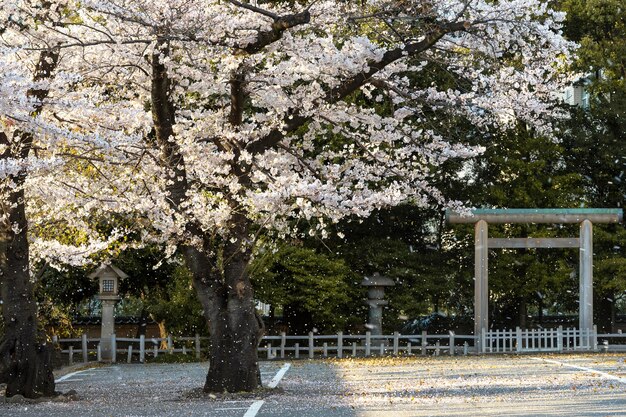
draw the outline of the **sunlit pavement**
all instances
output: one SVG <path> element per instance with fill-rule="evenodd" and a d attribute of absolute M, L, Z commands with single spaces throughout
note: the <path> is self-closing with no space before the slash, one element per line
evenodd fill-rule
<path fill-rule="evenodd" d="M 113 416 L 130 416 L 286 417 L 390 417 L 447 416 L 626 416 L 626 367 L 622 355 L 586 355 L 443 357 L 325 361 L 294 361 L 277 386 L 281 389 L 263 398 L 232 398 L 225 400 L 203 398 L 187 398 L 185 394 L 202 386 L 207 368 L 207 364 L 115 365 L 85 370 L 72 375 L 58 378 L 57 389 L 64 391 L 75 389 L 81 399 L 72 402 L 31 404 L 0 404 L 0 416 L 60 416 L 64 417 Z M 261 367 L 264 384 L 270 384 L 285 362 L 262 362 Z"/>

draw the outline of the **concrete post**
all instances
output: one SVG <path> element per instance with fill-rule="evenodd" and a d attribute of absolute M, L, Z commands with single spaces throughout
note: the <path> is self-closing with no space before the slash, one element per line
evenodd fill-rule
<path fill-rule="evenodd" d="M 102 312 L 101 335 L 100 339 L 101 353 L 101 360 L 108 361 L 112 359 L 112 349 L 111 338 L 115 331 L 114 328 L 114 308 L 117 300 L 102 300 Z"/>
<path fill-rule="evenodd" d="M 482 339 L 481 335 L 482 329 L 488 329 L 488 234 L 488 225 L 486 221 L 480 219 L 475 226 L 475 308 L 475 322 L 474 333 L 476 337 L 476 345 L 477 352 L 483 352 Z"/>
<path fill-rule="evenodd" d="M 110 342 L 111 344 L 111 361 L 112 363 L 116 363 L 117 344 L 115 332 L 111 336 Z"/>
<path fill-rule="evenodd" d="M 82 353 L 83 363 L 87 363 L 88 361 L 88 343 L 87 334 L 85 333 L 83 333 L 81 337 L 82 341 Z"/>
<path fill-rule="evenodd" d="M 285 355 L 286 339 L 286 334 L 285 332 L 281 332 L 280 354 L 281 359 L 284 359 Z"/>
<path fill-rule="evenodd" d="M 343 334 L 342 332 L 338 332 L 337 337 L 337 358 L 342 358 L 343 356 Z"/>
<path fill-rule="evenodd" d="M 309 332 L 309 346 L 308 350 L 309 358 L 312 359 L 314 358 L 314 336 L 313 332 Z"/>
<path fill-rule="evenodd" d="M 589 220 L 585 220 L 581 223 L 580 230 L 580 282 L 579 307 L 580 311 L 579 316 L 579 327 L 581 331 L 584 329 L 591 330 L 593 326 L 593 290 L 592 286 L 593 280 L 593 237 L 592 224 Z"/>
<path fill-rule="evenodd" d="M 139 359 L 140 363 L 144 363 L 145 361 L 145 335 L 141 334 L 143 335 L 140 335 L 140 346 Z"/>

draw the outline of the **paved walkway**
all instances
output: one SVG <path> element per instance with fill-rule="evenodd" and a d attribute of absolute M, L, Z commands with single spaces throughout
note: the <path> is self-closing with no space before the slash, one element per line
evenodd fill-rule
<path fill-rule="evenodd" d="M 294 361 L 287 367 L 284 362 L 263 362 L 261 366 L 263 383 L 282 389 L 267 396 L 230 399 L 190 398 L 184 394 L 203 386 L 207 364 L 177 364 L 117 365 L 91 368 L 57 377 L 58 389 L 64 391 L 75 389 L 81 398 L 76 402 L 30 404 L 0 404 L 0 416 L 118 417 L 191 416 L 222 417 L 394 417 L 451 416 L 626 416 L 626 368 L 623 355 L 591 355 L 451 357 L 325 361 Z"/>

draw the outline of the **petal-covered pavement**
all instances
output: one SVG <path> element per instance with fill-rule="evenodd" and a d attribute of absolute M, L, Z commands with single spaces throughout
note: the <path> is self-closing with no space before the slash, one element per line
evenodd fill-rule
<path fill-rule="evenodd" d="M 581 355 L 386 358 L 302 361 L 284 362 L 263 362 L 261 366 L 264 385 L 278 387 L 274 391 L 255 396 L 222 396 L 189 395 L 202 385 L 208 364 L 115 365 L 89 368 L 56 378 L 59 391 L 76 390 L 80 399 L 76 401 L 18 404 L 0 403 L 0 416 L 50 416 L 69 417 L 140 416 L 275 417 L 407 417 L 430 416 L 626 416 L 626 366 L 622 355 L 605 354 Z"/>

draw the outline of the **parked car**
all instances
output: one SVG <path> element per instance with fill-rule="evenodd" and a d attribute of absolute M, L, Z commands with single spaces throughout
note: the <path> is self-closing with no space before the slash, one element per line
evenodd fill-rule
<path fill-rule="evenodd" d="M 447 336 L 451 330 L 460 335 L 469 335 L 473 334 L 473 318 L 464 315 L 448 316 L 442 313 L 437 312 L 429 315 L 408 320 L 404 324 L 399 332 L 404 335 L 420 335 L 424 330 L 430 335 L 438 335 Z M 417 338 L 408 340 L 414 343 L 422 342 Z M 462 344 L 465 340 L 458 339 L 457 344 Z"/>

